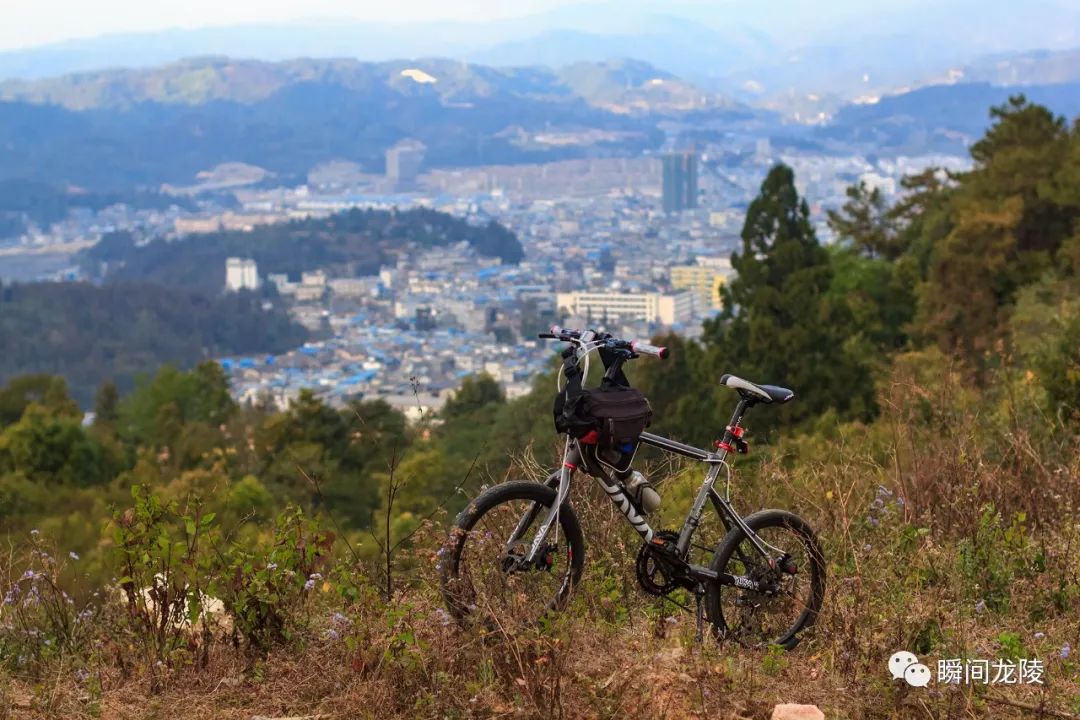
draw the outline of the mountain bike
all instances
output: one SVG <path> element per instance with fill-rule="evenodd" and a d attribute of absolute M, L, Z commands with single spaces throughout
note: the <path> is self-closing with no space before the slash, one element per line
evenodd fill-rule
<path fill-rule="evenodd" d="M 566 607 L 583 573 L 585 549 L 581 525 L 569 498 L 574 474 L 580 469 L 594 478 L 643 541 L 635 562 L 636 576 L 644 592 L 671 600 L 696 613 L 698 639 L 707 623 L 717 637 L 750 646 L 778 645 L 791 650 L 819 615 L 825 589 L 825 563 L 818 541 L 809 524 L 791 512 L 769 508 L 743 517 L 734 509 L 730 497 L 731 473 L 728 456 L 749 451 L 742 423 L 751 407 L 788 403 L 795 394 L 786 388 L 754 383 L 726 373 L 718 381 L 740 396 L 729 422 L 713 449 L 698 448 L 642 430 L 616 453 L 606 450 L 595 428 L 566 428 L 562 465 L 542 482 L 510 481 L 485 489 L 456 518 L 440 558 L 442 590 L 450 614 L 463 626 L 478 621 L 489 627 L 511 627 L 540 620 Z M 642 444 L 704 464 L 705 476 L 679 531 L 655 531 L 619 476 Z M 560 377 L 588 378 L 589 355 L 598 350 L 605 369 L 602 382 L 625 393 L 628 386 L 622 364 L 646 354 L 664 360 L 669 351 L 645 342 L 621 340 L 606 333 L 555 328 L 539 337 L 567 342 Z M 695 535 L 709 507 L 719 516 L 725 536 L 707 547 L 700 563 L 692 555 Z M 692 593 L 696 608 L 674 600 L 676 594 L 683 598 Z M 723 495 L 715 488 L 722 472 L 726 478 Z"/>

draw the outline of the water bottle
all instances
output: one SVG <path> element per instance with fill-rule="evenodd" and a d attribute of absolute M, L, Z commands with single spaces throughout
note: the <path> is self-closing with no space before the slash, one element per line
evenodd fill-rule
<path fill-rule="evenodd" d="M 661 498 L 643 474 L 635 469 L 624 483 L 629 495 L 635 504 L 643 513 L 648 514 L 656 511 L 660 507 Z"/>

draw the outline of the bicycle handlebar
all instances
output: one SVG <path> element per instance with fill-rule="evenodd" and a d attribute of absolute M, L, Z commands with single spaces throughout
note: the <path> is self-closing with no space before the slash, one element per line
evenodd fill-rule
<path fill-rule="evenodd" d="M 660 359 L 666 359 L 670 354 L 668 348 L 663 346 L 656 346 L 639 340 L 635 340 L 630 342 L 630 348 L 634 353 L 652 355 Z"/>
<path fill-rule="evenodd" d="M 628 350 L 636 354 L 650 355 L 665 360 L 670 354 L 666 347 L 656 346 L 646 342 L 638 340 L 629 341 L 616 338 L 606 333 L 598 333 L 592 330 L 592 335 L 598 340 L 612 348 Z M 541 339 L 553 339 L 568 342 L 578 341 L 587 331 L 568 329 L 553 325 L 548 333 L 541 333 L 537 336 Z"/>

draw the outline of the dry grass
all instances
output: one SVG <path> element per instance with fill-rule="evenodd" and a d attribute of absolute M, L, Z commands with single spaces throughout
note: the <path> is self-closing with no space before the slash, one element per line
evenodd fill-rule
<path fill-rule="evenodd" d="M 767 462 L 736 475 L 735 500 L 742 512 L 770 506 L 794 508 L 817 528 L 829 563 L 828 590 L 817 628 L 794 652 L 787 654 L 693 640 L 693 616 L 641 594 L 632 572 L 639 541 L 600 493 L 583 479 L 573 499 L 586 531 L 586 573 L 572 606 L 548 630 L 516 634 L 463 632 L 447 620 L 437 588 L 434 555 L 445 521 L 437 517 L 396 562 L 398 590 L 390 603 L 380 598 L 378 569 L 353 568 L 353 579 L 368 590 L 348 605 L 332 589 L 316 594 L 296 620 L 291 640 L 254 659 L 221 635 L 212 645 L 207 666 L 200 669 L 180 655 L 165 671 L 160 691 L 152 694 L 149 669 L 121 659 L 106 626 L 90 644 L 34 673 L 0 670 L 0 718 L 380 718 L 767 718 L 777 702 L 815 703 L 831 718 L 1080 718 L 1080 461 L 1075 438 L 1056 431 L 1040 439 L 1029 436 L 1019 410 L 992 419 L 969 411 L 962 396 L 928 405 L 918 389 L 927 384 L 901 374 L 888 395 L 886 416 L 871 427 L 841 427 L 825 442 L 818 436 L 786 444 Z M 886 659 L 899 649 L 911 650 L 932 668 L 944 658 L 996 659 L 1010 654 L 1045 662 L 1044 685 L 910 687 L 889 677 Z M 676 523 L 698 481 L 681 468 L 671 468 L 672 478 L 661 486 L 666 510 L 661 524 Z"/>

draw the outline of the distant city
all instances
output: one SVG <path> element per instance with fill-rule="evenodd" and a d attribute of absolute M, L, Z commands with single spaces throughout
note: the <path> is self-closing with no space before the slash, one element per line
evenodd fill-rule
<path fill-rule="evenodd" d="M 720 287 L 731 277 L 730 253 L 738 249 L 744 211 L 769 166 L 780 161 L 793 167 L 821 239 L 830 240 L 824 210 L 841 205 L 846 187 L 860 180 L 894 198 L 901 177 L 934 166 L 958 171 L 968 162 L 959 156 L 935 155 L 882 159 L 774 151 L 767 138 L 746 137 L 630 158 L 592 158 L 528 165 L 427 169 L 422 142 L 406 140 L 387 149 L 384 175 L 364 173 L 353 163 L 337 162 L 314 167 L 302 185 L 267 188 L 266 172 L 236 162 L 200 175 L 198 184 L 168 191 L 195 201 L 196 210 L 133 210 L 120 204 L 95 212 L 81 210 L 48 228 L 35 227 L 2 250 L 5 279 L 81 279 L 81 271 L 67 262 L 70 253 L 93 244 L 106 232 L 129 229 L 146 238 L 171 238 L 222 230 L 240 230 L 354 208 L 430 207 L 478 223 L 497 220 L 516 233 L 525 249 L 525 259 L 517 266 L 478 256 L 467 244 L 401 253 L 375 276 L 338 277 L 328 269 L 295 275 L 263 273 L 250 258 L 229 258 L 223 293 L 271 285 L 297 321 L 326 337 L 279 356 L 219 358 L 240 401 L 268 398 L 282 408 L 305 387 L 338 404 L 358 395 L 383 398 L 412 416 L 437 410 L 466 375 L 486 371 L 512 396 L 524 393 L 553 350 L 534 339 L 536 331 L 553 322 L 603 327 L 627 337 L 647 337 L 670 329 L 691 338 L 699 334 L 702 320 L 721 309 Z M 236 198 L 237 206 L 226 210 L 214 201 L 224 189 Z M 737 166 L 726 166 L 719 158 L 735 152 L 744 158 Z"/>

